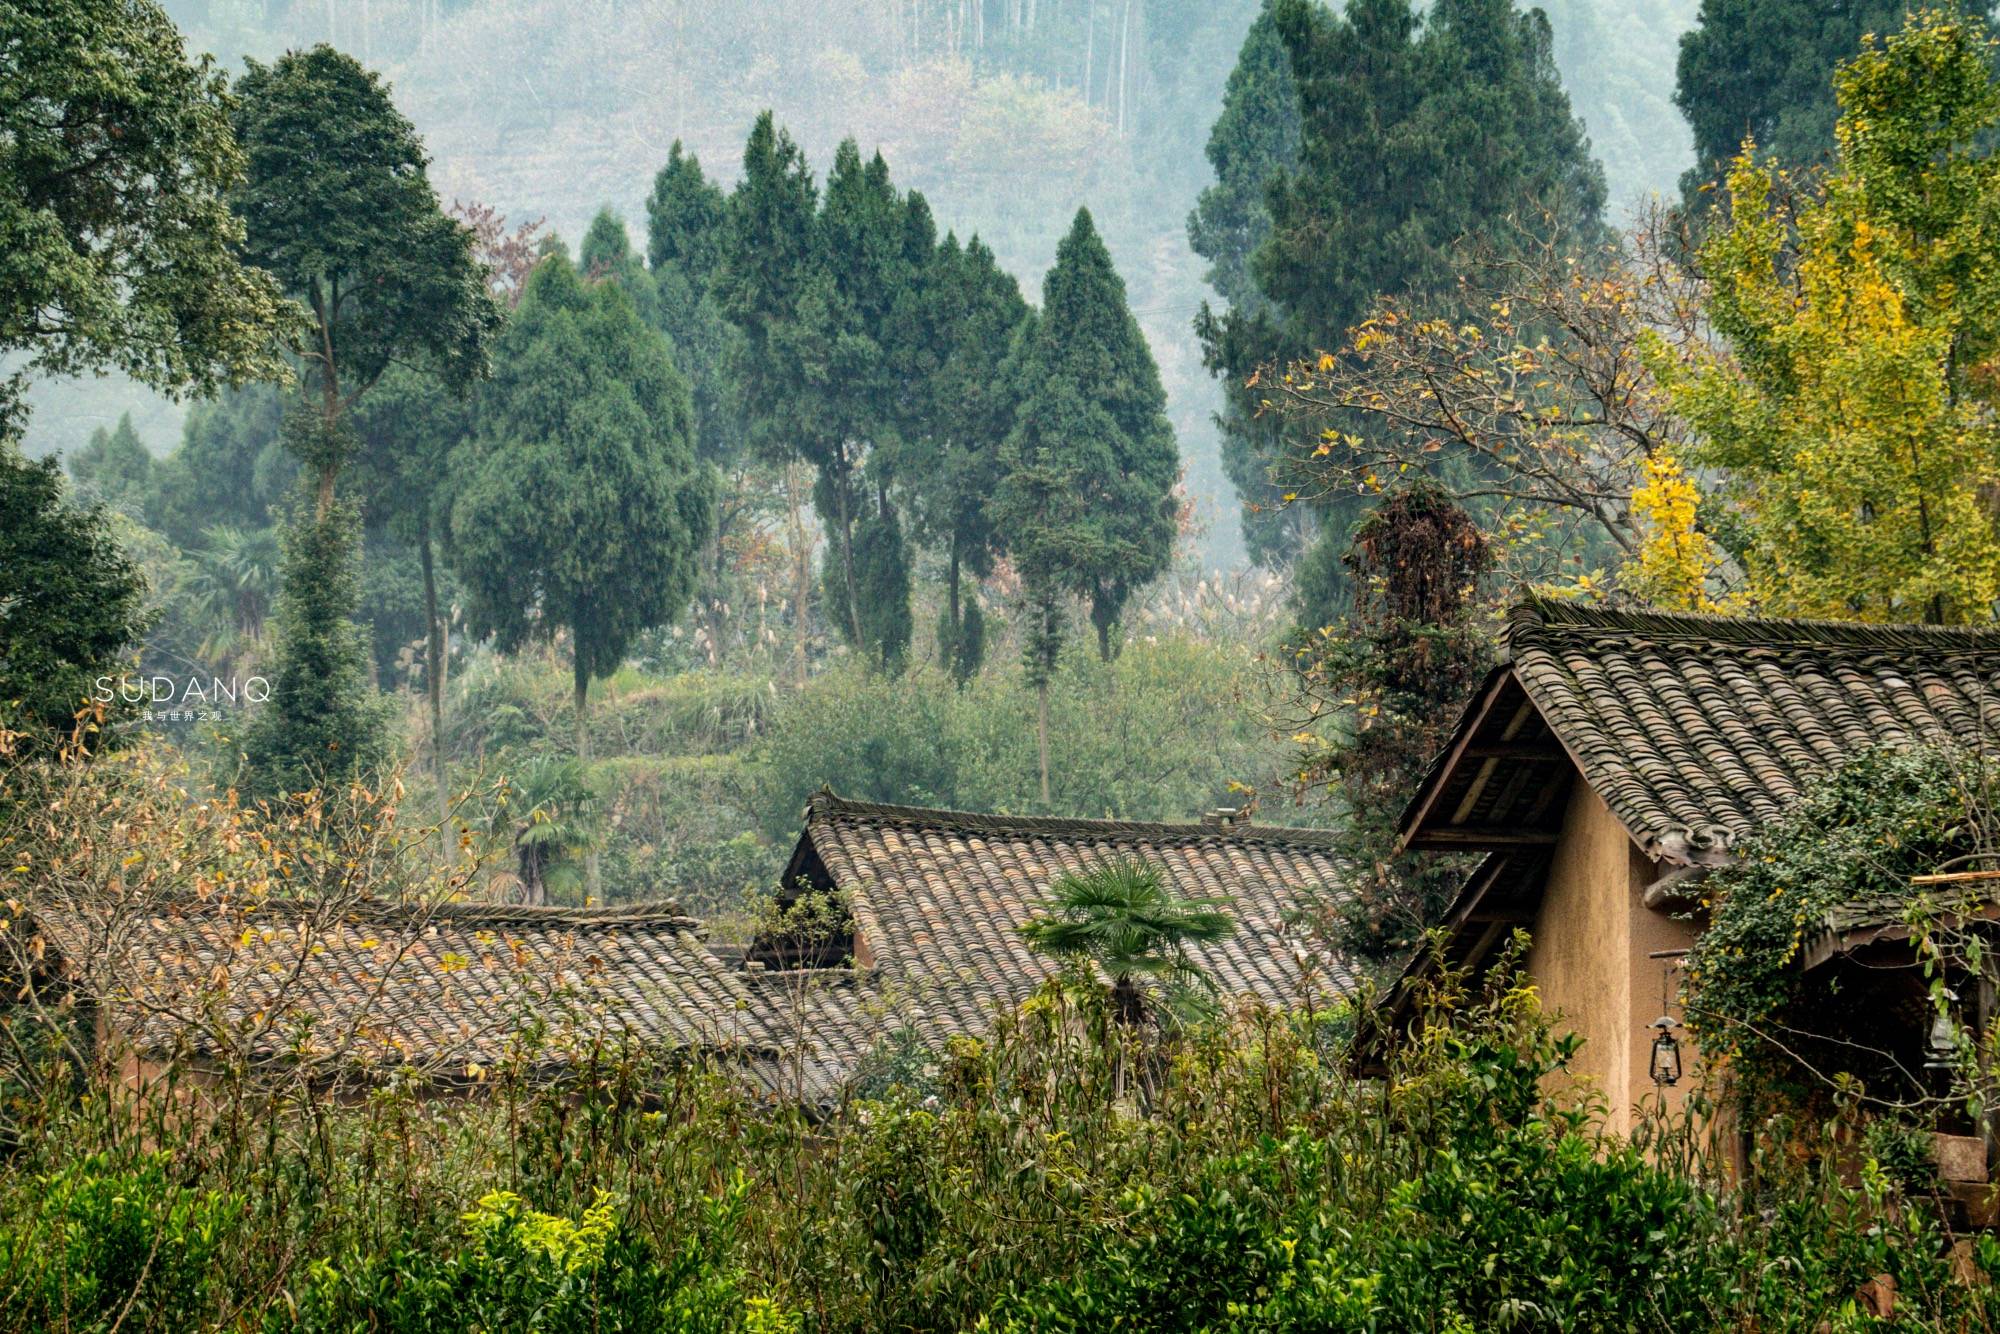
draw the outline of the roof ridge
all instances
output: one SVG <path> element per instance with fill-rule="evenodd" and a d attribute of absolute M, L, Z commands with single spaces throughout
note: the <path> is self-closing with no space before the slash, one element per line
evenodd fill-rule
<path fill-rule="evenodd" d="M 1225 827 L 1198 822 L 1156 822 L 1093 819 L 1057 816 L 1005 815 L 879 803 L 841 797 L 825 786 L 809 798 L 806 821 L 842 816 L 886 823 L 913 824 L 981 832 L 1012 832 L 1081 835 L 1109 838 L 1197 839 L 1220 838 L 1331 847 L 1337 836 L 1333 830 L 1251 824 Z"/>
<path fill-rule="evenodd" d="M 685 931 L 699 931 L 701 920 L 684 912 L 676 901 L 589 906 L 505 904 L 485 902 L 409 902 L 366 898 L 343 907 L 340 917 L 374 923 L 447 922 L 462 924 L 520 925 L 565 924 L 604 926 L 672 924 Z M 153 904 L 132 903 L 129 907 L 154 911 L 222 912 L 231 909 L 257 911 L 318 906 L 311 897 L 268 896 L 257 900 L 219 896 L 200 898 L 184 895 L 161 899 Z"/>
<path fill-rule="evenodd" d="M 1541 636 L 1552 635 L 1686 640 L 1745 647 L 1837 649 L 1864 652 L 1910 651 L 2000 653 L 2000 627 L 1941 626 L 1912 623 L 1845 622 L 1820 619 L 1743 617 L 1700 613 L 1672 613 L 1604 608 L 1531 594 L 1508 611 L 1506 637 L 1510 658 Z"/>

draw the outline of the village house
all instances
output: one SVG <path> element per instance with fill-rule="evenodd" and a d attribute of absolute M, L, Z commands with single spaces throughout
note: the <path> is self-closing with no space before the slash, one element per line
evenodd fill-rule
<path fill-rule="evenodd" d="M 1699 882 L 1746 834 L 1792 807 L 1807 785 L 1874 747 L 1992 740 L 2000 719 L 2000 631 L 1623 612 L 1537 599 L 1515 607 L 1508 619 L 1503 660 L 1486 678 L 1401 819 L 1401 839 L 1411 849 L 1484 854 L 1445 916 L 1442 961 L 1477 972 L 1519 928 L 1533 937 L 1524 965 L 1547 1007 L 1585 1041 L 1573 1069 L 1604 1096 L 1609 1129 L 1629 1131 L 1642 1101 L 1658 1095 L 1674 1106 L 1694 1082 L 1700 1057 L 1657 1020 L 1679 1020 L 1676 971 L 1701 928 Z M 1922 989 L 1908 958 L 1862 957 L 1896 944 L 1900 911 L 1878 903 L 1836 912 L 1802 947 L 1796 967 L 1831 970 L 1853 962 L 1877 1010 L 1901 1008 L 1899 1041 L 1920 1047 L 1926 1007 L 1901 1004 Z M 1391 1028 L 1412 1022 L 1411 997 L 1440 959 L 1428 955 L 1412 963 L 1388 1013 Z M 1684 1068 L 1674 1083 L 1658 1078 L 1654 1051 L 1664 1032 Z"/>
<path fill-rule="evenodd" d="M 768 1022 L 798 1038 L 807 1096 L 839 1086 L 877 1041 L 901 1032 L 934 1050 L 952 1036 L 984 1033 L 997 1006 L 1015 1005 L 1056 972 L 1056 962 L 1030 948 L 1017 929 L 1036 916 L 1058 878 L 1128 858 L 1154 867 L 1177 896 L 1217 898 L 1236 923 L 1233 935 L 1190 947 L 1193 960 L 1224 1000 L 1249 1000 L 1280 1008 L 1321 1004 L 1350 991 L 1354 977 L 1340 961 L 1327 958 L 1295 923 L 1298 913 L 1342 885 L 1330 832 L 1251 824 L 1233 811 L 1217 811 L 1198 823 L 1153 823 L 979 814 L 852 801 L 823 790 L 808 803 L 803 830 L 781 878 L 780 909 L 823 909 L 830 918 L 800 928 L 788 924 L 753 941 L 742 961 Z"/>
<path fill-rule="evenodd" d="M 699 923 L 668 904 L 586 909 L 473 903 L 413 904 L 278 898 L 159 902 L 109 897 L 41 907 L 16 929 L 26 946 L 0 961 L 1 978 L 18 1004 L 85 1006 L 93 1039 L 123 1063 L 126 1083 L 143 1091 L 174 1062 L 199 1077 L 232 1069 L 294 1078 L 333 1096 L 390 1078 L 417 1079 L 439 1090 L 473 1088 L 505 1068 L 532 1078 L 554 1078 L 593 1059 L 614 1059 L 633 1050 L 705 1059 L 766 1090 L 774 1085 L 784 1042 L 765 1028 L 742 978 L 703 947 Z"/>
<path fill-rule="evenodd" d="M 554 1078 L 586 1061 L 632 1050 L 707 1062 L 769 1098 L 831 1104 L 884 1039 L 903 1037 L 934 1051 L 952 1036 L 985 1033 L 997 1006 L 1018 1003 L 1056 970 L 1018 935 L 1061 875 L 1133 857 L 1157 868 L 1180 896 L 1221 898 L 1238 929 L 1191 952 L 1220 997 L 1285 1006 L 1322 1003 L 1349 990 L 1352 976 L 1318 954 L 1292 924 L 1297 909 L 1341 882 L 1327 832 L 1254 825 L 1227 811 L 1184 825 L 998 816 L 869 804 L 823 792 L 812 799 L 778 894 L 783 923 L 742 947 L 711 945 L 699 923 L 668 903 L 585 909 L 476 903 L 394 904 L 286 899 L 149 902 L 108 898 L 37 909 L 29 979 L 0 977 L 9 990 L 38 998 L 100 997 L 99 1037 L 116 1040 L 130 1083 L 144 1087 L 175 1055 L 197 1067 L 227 1065 L 300 1075 L 332 1092 L 394 1077 L 446 1089 L 474 1087 L 503 1068 Z"/>

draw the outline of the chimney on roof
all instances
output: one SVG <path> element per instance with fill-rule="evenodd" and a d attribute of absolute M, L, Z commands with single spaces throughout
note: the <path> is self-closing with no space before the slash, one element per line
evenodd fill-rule
<path fill-rule="evenodd" d="M 1202 825 L 1219 830 L 1232 829 L 1245 822 L 1245 810 L 1241 807 L 1217 807 L 1202 817 Z"/>

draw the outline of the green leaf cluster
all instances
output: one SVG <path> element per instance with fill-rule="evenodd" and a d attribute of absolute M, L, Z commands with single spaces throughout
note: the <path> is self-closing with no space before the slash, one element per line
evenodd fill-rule
<path fill-rule="evenodd" d="M 29 462 L 13 447 L 0 442 L 0 725 L 30 732 L 30 750 L 37 752 L 69 738 L 77 715 L 89 709 L 99 675 L 118 676 L 121 655 L 136 644 L 145 628 L 142 612 L 145 584 L 137 567 L 123 549 L 102 507 L 82 508 L 70 500 L 56 459 Z"/>
<path fill-rule="evenodd" d="M 1827 1024 L 1827 978 L 1801 973 L 1799 956 L 1829 930 L 1829 913 L 1856 904 L 1886 924 L 1901 923 L 1918 901 L 1910 880 L 1969 850 L 1970 817 L 1990 776 L 1976 759 L 1944 749 L 1882 749 L 1864 754 L 1806 792 L 1794 808 L 1738 843 L 1733 861 L 1709 873 L 1700 890 L 1710 918 L 1688 961 L 1683 999 L 1687 1024 L 1714 1059 L 1725 1060 L 1747 1099 L 1779 1092 L 1803 1093 L 1801 1058 L 1833 1070 L 1849 1063 L 1824 1047 L 1853 1034 L 1837 1021 Z M 1877 1081 L 1893 1077 L 1876 1062 Z M 1912 1092 L 1882 1087 L 1884 1095 Z"/>
<path fill-rule="evenodd" d="M 475 436 L 455 457 L 450 529 L 454 559 L 468 594 L 468 617 L 476 633 L 492 635 L 503 650 L 562 632 L 570 638 L 579 708 L 590 680 L 615 671 L 639 632 L 675 620 L 686 608 L 695 586 L 697 553 L 707 541 L 715 504 L 712 472 L 696 458 L 689 389 L 669 358 L 666 340 L 645 326 L 622 289 L 614 282 L 587 283 L 565 256 L 552 255 L 539 265 L 498 346 L 494 379 L 482 396 Z"/>
<path fill-rule="evenodd" d="M 1224 462 L 1246 506 L 1246 535 L 1258 560 L 1281 565 L 1299 556 L 1315 525 L 1284 513 L 1283 488 L 1271 484 L 1279 440 L 1243 387 L 1260 366 L 1343 346 L 1348 332 L 1381 297 L 1430 297 L 1450 303 L 1468 250 L 1484 247 L 1502 258 L 1552 241 L 1584 251 L 1602 242 L 1606 183 L 1555 69 L 1549 23 L 1540 10 L 1519 11 L 1511 0 L 1444 0 L 1421 8 L 1410 0 L 1354 0 L 1342 10 L 1303 0 L 1274 0 L 1247 39 L 1209 150 L 1218 178 L 1191 221 L 1191 235 L 1210 260 L 1224 310 L 1203 309 L 1195 324 L 1209 369 L 1233 385 Z M 1241 293 L 1240 270 L 1255 288 Z"/>
<path fill-rule="evenodd" d="M 1156 365 L 1126 302 L 1125 288 L 1087 210 L 1080 210 L 1044 283 L 1042 308 L 1020 337 L 1011 368 L 1018 396 L 1013 425 L 1003 446 L 1004 477 L 994 504 L 1029 604 L 1045 630 L 1030 642 L 1028 671 L 1038 681 L 1052 670 L 1060 642 L 1059 609 L 1070 596 L 1087 599 L 1102 658 L 1111 657 L 1123 608 L 1133 592 L 1169 568 L 1175 531 L 1179 458 Z"/>
<path fill-rule="evenodd" d="M 24 354 L 33 369 L 58 375 L 119 370 L 160 389 L 203 392 L 287 373 L 278 353 L 279 340 L 297 328 L 297 310 L 283 299 L 274 276 L 240 262 L 243 227 L 228 203 L 245 176 L 246 158 L 230 127 L 236 105 L 208 57 L 190 62 L 172 19 L 152 0 L 62 0 L 7 8 L 0 27 L 0 352 Z M 19 372 L 0 381 L 0 436 L 12 434 L 23 376 Z"/>

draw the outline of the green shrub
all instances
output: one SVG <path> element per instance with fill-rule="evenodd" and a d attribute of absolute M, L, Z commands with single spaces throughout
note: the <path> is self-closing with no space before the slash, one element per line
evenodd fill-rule
<path fill-rule="evenodd" d="M 167 1154 L 154 1154 L 120 1167 L 106 1154 L 90 1154 L 40 1179 L 36 1198 L 14 1198 L 17 1210 L 0 1223 L 0 1289 L 15 1329 L 192 1329 L 212 1317 L 217 1304 L 234 1295 L 219 1289 L 214 1268 L 244 1217 L 243 1201 L 233 1196 L 175 1182 Z"/>
<path fill-rule="evenodd" d="M 767 1299 L 747 1298 L 730 1253 L 748 1185 L 739 1174 L 709 1205 L 704 1222 L 678 1249 L 666 1252 L 619 1219 L 614 1201 L 601 1193 L 576 1221 L 531 1209 L 513 1192 L 492 1191 L 463 1216 L 464 1237 L 443 1253 L 403 1247 L 380 1255 L 350 1255 L 341 1266 L 318 1260 L 310 1266 L 297 1309 L 272 1324 L 301 1331 L 371 1329 L 411 1334 L 435 1334 L 443 1330 L 544 1330 L 566 1334 L 672 1331 L 682 1334 L 722 1334 L 737 1330 L 784 1330 L 790 1317 Z"/>
<path fill-rule="evenodd" d="M 946 672 L 928 666 L 891 678 L 855 663 L 825 672 L 783 701 L 755 752 L 756 808 L 766 835 L 789 842 L 806 801 L 822 784 L 863 800 L 1015 813 L 1040 810 L 1034 695 L 1013 672 L 987 671 L 961 688 Z M 1282 750 L 1240 702 L 1253 683 L 1255 664 L 1245 651 L 1174 636 L 1133 638 L 1108 665 L 1082 645 L 1064 660 L 1051 692 L 1052 810 L 1076 816 L 1171 820 L 1191 820 L 1232 795 L 1231 783 L 1270 783 L 1285 759 Z"/>

